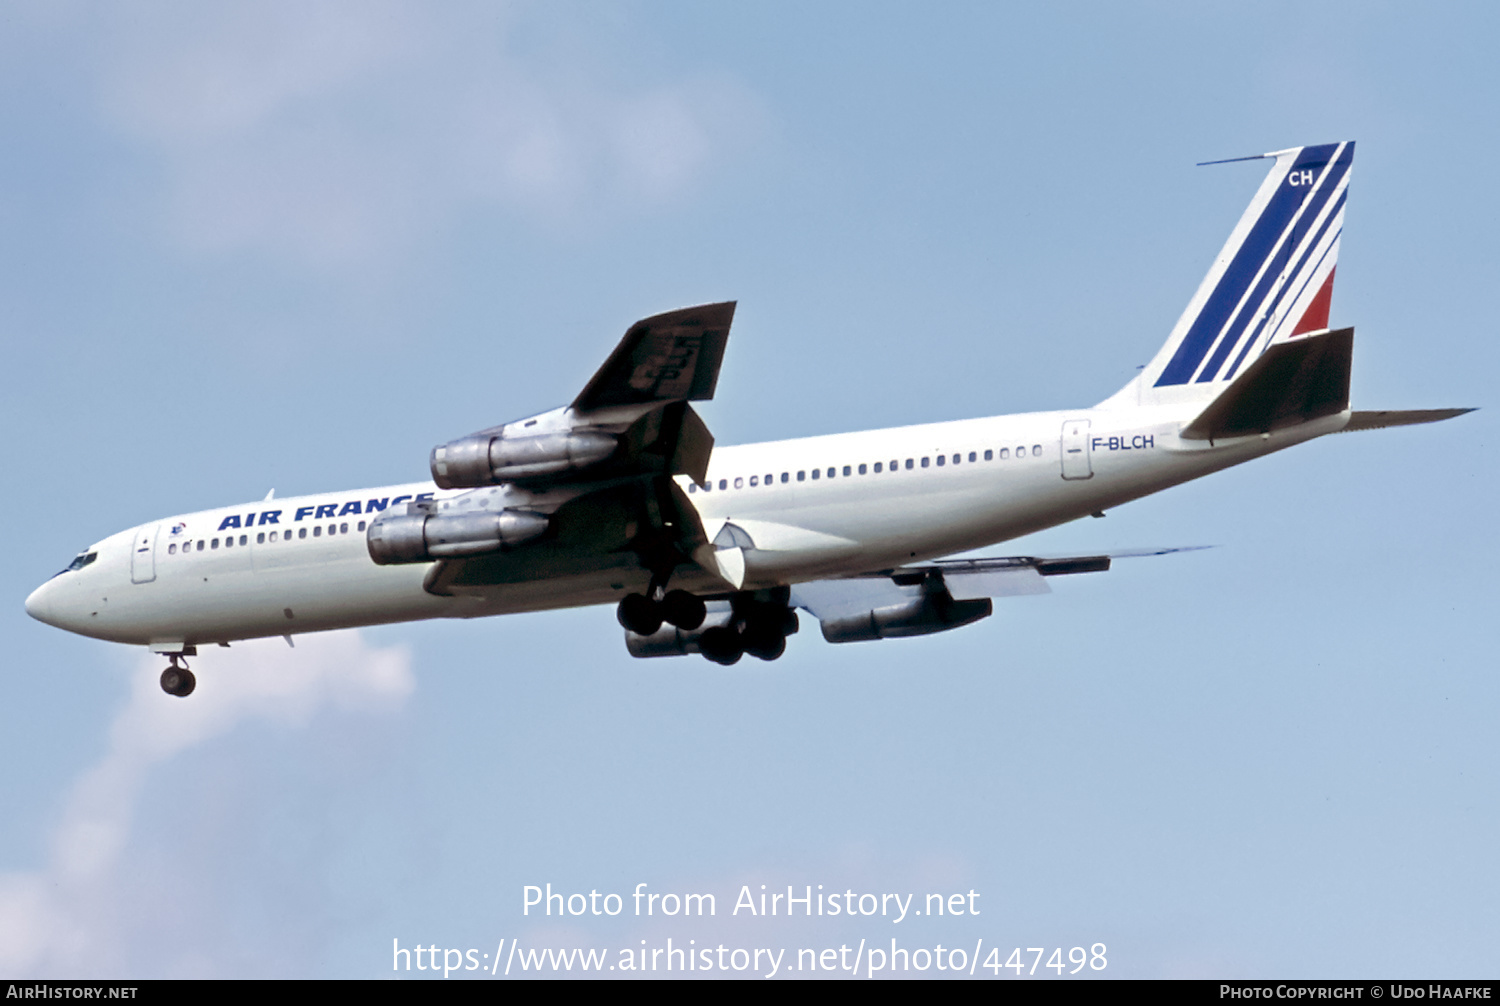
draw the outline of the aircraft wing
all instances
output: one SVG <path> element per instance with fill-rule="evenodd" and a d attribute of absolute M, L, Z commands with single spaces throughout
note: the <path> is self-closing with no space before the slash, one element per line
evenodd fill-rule
<path fill-rule="evenodd" d="M 876 609 L 911 603 L 925 596 L 943 596 L 952 601 L 1048 593 L 1047 576 L 1110 570 L 1113 559 L 1167 554 L 1200 549 L 1208 545 L 1124 551 L 1101 555 L 1057 557 L 1000 557 L 933 561 L 866 573 L 853 577 L 803 583 L 792 587 L 791 602 L 822 621 L 838 620 Z"/>
<path fill-rule="evenodd" d="M 441 488 L 473 488 L 511 483 L 536 489 L 560 485 L 586 486 L 631 478 L 686 474 L 703 481 L 714 439 L 687 402 L 712 398 L 735 309 L 734 301 L 667 312 L 636 322 L 570 406 L 484 430 L 434 448 L 430 462 L 434 480 Z"/>
<path fill-rule="evenodd" d="M 620 448 L 607 466 L 592 474 L 596 477 L 687 474 L 700 484 L 705 477 L 714 439 L 704 423 L 687 402 L 712 399 L 737 302 L 725 302 L 667 312 L 638 321 L 630 327 L 618 345 L 567 410 L 574 427 L 605 430 L 618 435 Z"/>
<path fill-rule="evenodd" d="M 373 537 L 372 555 L 381 563 L 439 560 L 426 579 L 427 590 L 436 593 L 482 590 L 502 584 L 643 567 L 663 577 L 707 544 L 700 520 L 671 477 L 683 473 L 702 483 L 715 440 L 688 403 L 713 396 L 736 305 L 729 301 L 663 313 L 635 323 L 570 406 L 481 431 L 434 449 L 430 460 L 435 483 L 442 489 L 470 489 L 468 494 L 389 518 Z"/>
<path fill-rule="evenodd" d="M 725 302 L 667 312 L 638 321 L 632 325 L 614 351 L 571 405 L 574 413 L 585 414 L 612 407 L 712 399 L 737 302 Z"/>

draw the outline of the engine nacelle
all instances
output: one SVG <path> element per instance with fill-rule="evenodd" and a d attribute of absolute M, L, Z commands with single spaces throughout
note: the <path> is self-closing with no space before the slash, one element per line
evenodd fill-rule
<path fill-rule="evenodd" d="M 485 554 L 517 546 L 538 537 L 546 531 L 549 523 L 545 516 L 527 511 L 511 510 L 469 512 L 458 514 L 438 513 L 431 503 L 409 504 L 407 513 L 382 515 L 371 523 L 367 533 L 367 547 L 374 562 L 382 565 L 412 563 Z"/>
<path fill-rule="evenodd" d="M 433 478 L 437 485 L 445 489 L 477 487 L 583 469 L 605 460 L 615 452 L 618 442 L 613 436 L 595 431 L 563 432 L 526 436 L 507 435 L 503 427 L 497 432 L 488 431 L 459 439 L 433 449 L 430 462 Z"/>
<path fill-rule="evenodd" d="M 839 643 L 923 635 L 944 631 L 972 623 L 992 615 L 993 605 L 990 598 L 955 600 L 944 594 L 926 594 L 909 602 L 875 609 L 856 615 L 821 621 L 823 637 L 830 643 Z"/>

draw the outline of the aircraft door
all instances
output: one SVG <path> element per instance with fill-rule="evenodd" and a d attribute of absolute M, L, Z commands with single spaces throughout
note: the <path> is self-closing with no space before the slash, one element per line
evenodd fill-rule
<path fill-rule="evenodd" d="M 1092 478 L 1092 471 L 1089 444 L 1089 420 L 1071 420 L 1063 424 L 1061 438 L 1061 477 L 1067 480 L 1080 480 Z"/>
<path fill-rule="evenodd" d="M 131 578 L 133 583 L 147 583 L 155 580 L 155 546 L 159 524 L 150 524 L 138 528 L 134 534 L 131 559 Z"/>

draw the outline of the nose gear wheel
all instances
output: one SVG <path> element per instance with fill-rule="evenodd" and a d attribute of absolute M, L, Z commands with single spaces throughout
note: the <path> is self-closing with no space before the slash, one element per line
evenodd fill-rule
<path fill-rule="evenodd" d="M 170 695 L 178 697 L 186 697 L 192 693 L 196 686 L 196 677 L 185 665 L 179 663 L 181 658 L 172 654 L 169 658 L 171 662 L 160 676 L 160 684 L 164 692 Z"/>

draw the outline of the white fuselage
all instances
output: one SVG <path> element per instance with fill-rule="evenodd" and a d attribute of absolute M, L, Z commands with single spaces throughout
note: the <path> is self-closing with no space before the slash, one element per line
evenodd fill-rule
<path fill-rule="evenodd" d="M 688 494 L 711 540 L 731 521 L 744 541 L 745 589 L 857 574 L 982 547 L 1063 523 L 1342 428 L 1348 412 L 1272 434 L 1210 444 L 1177 436 L 1195 410 L 1164 406 L 1024 414 L 721 448 L 713 450 L 706 484 Z M 364 531 L 371 517 L 415 497 L 443 501 L 462 494 L 420 483 L 266 501 L 171 517 L 111 536 L 88 550 L 96 559 L 47 582 L 27 600 L 27 610 L 43 621 L 87 636 L 166 648 L 437 617 L 468 617 L 611 602 L 646 585 L 645 569 L 617 569 L 493 586 L 458 596 L 435 596 L 422 586 L 431 563 L 377 566 L 368 553 Z M 711 591 L 713 577 L 685 566 L 673 582 Z"/>

